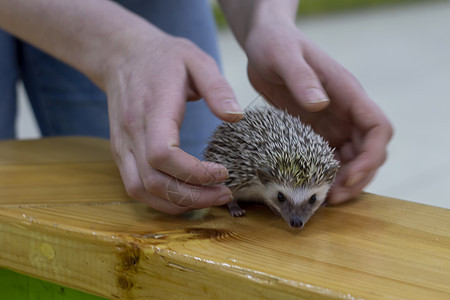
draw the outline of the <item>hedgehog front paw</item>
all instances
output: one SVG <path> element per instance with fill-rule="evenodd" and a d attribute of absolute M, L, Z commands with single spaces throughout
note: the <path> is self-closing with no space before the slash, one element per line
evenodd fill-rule
<path fill-rule="evenodd" d="M 241 208 L 237 203 L 236 201 L 232 201 L 227 204 L 230 214 L 233 217 L 241 217 L 246 215 L 246 210 Z"/>

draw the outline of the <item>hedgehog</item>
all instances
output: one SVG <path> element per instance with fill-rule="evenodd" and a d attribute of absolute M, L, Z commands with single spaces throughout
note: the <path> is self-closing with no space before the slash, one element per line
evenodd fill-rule
<path fill-rule="evenodd" d="M 243 118 L 235 123 L 222 123 L 214 131 L 204 152 L 205 160 L 225 165 L 229 172 L 229 178 L 223 183 L 232 190 L 233 200 L 227 204 L 232 217 L 244 216 L 247 212 L 239 206 L 238 202 L 257 202 L 265 204 L 276 214 L 281 216 L 292 228 L 302 228 L 320 206 L 322 206 L 339 168 L 339 163 L 334 157 L 334 149 L 330 147 L 327 141 L 318 134 L 314 132 L 310 125 L 305 124 L 297 117 L 291 115 L 286 111 L 270 106 L 256 106 L 245 110 Z"/>

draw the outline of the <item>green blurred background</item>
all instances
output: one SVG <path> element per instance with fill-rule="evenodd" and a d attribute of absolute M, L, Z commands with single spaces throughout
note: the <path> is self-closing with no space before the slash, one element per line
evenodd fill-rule
<path fill-rule="evenodd" d="M 298 12 L 298 16 L 302 17 L 341 11 L 344 11 L 360 9 L 369 9 L 374 7 L 390 5 L 396 5 L 407 2 L 416 2 L 447 1 L 445 0 L 300 0 L 300 4 Z M 228 25 L 226 20 L 217 2 L 212 0 L 216 21 L 220 29 Z"/>

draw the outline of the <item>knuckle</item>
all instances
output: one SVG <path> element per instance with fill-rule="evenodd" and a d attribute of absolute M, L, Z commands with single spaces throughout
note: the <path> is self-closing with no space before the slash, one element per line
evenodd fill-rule
<path fill-rule="evenodd" d="M 303 64 L 299 64 L 296 68 L 292 70 L 292 72 L 295 77 L 292 78 L 300 78 L 302 84 L 303 82 L 305 86 L 309 86 L 312 88 L 316 88 L 321 87 L 321 84 L 319 80 L 318 76 L 315 72 L 310 66 L 305 63 L 301 63 Z"/>
<path fill-rule="evenodd" d="M 277 66 L 274 69 L 281 78 L 287 82 L 295 82 L 296 85 L 300 86 L 304 89 L 313 88 L 321 88 L 322 85 L 318 75 L 315 71 L 306 61 L 302 59 L 298 59 L 297 61 L 289 64 L 284 63 L 284 64 L 281 63 Z"/>
<path fill-rule="evenodd" d="M 189 40 L 185 38 L 181 37 L 174 37 L 174 40 L 177 46 L 185 50 L 196 49 L 197 47 Z"/>
<path fill-rule="evenodd" d="M 194 43 L 187 39 L 180 37 L 175 37 L 175 44 L 174 42 L 175 48 L 175 53 L 179 53 L 183 56 L 188 56 L 193 54 L 196 55 L 202 55 L 204 52 L 199 49 Z"/>
<path fill-rule="evenodd" d="M 372 161 L 370 166 L 373 171 L 374 169 L 374 171 L 381 167 L 387 160 L 388 159 L 388 155 L 387 151 L 382 151 L 384 152 L 379 153 L 377 157 L 372 159 L 374 160 Z"/>
<path fill-rule="evenodd" d="M 209 83 L 206 88 L 209 93 L 217 95 L 224 96 L 233 97 L 232 93 L 228 84 L 224 79 L 216 79 Z"/>
<path fill-rule="evenodd" d="M 123 110 L 121 114 L 121 120 L 124 128 L 126 132 L 133 134 L 140 130 L 140 124 L 139 120 L 138 115 L 135 111 L 129 110 Z"/>
<path fill-rule="evenodd" d="M 371 160 L 371 169 L 375 170 L 382 166 L 386 161 L 388 158 L 388 152 L 386 148 L 382 148 L 384 149 L 380 149 L 376 155 L 377 156 L 373 156 Z"/>
<path fill-rule="evenodd" d="M 144 186 L 146 190 L 150 193 L 154 195 L 161 195 L 162 193 L 163 188 L 161 183 L 160 180 L 158 180 L 157 176 L 151 175 L 149 176 L 147 176 L 143 181 Z"/>
<path fill-rule="evenodd" d="M 263 49 L 263 56 L 266 63 L 271 67 L 275 67 L 281 65 L 284 61 L 284 59 L 282 59 L 288 55 L 284 53 L 286 49 L 281 48 L 277 47 L 269 47 L 265 49 Z"/>
<path fill-rule="evenodd" d="M 391 140 L 394 134 L 394 128 L 391 122 L 389 121 L 387 121 L 387 126 L 386 124 L 387 129 L 385 130 L 387 130 L 388 140 Z"/>
<path fill-rule="evenodd" d="M 200 60 L 207 65 L 212 65 L 216 66 L 217 64 L 213 57 L 206 53 L 202 51 L 198 51 L 197 55 L 199 55 Z"/>
<path fill-rule="evenodd" d="M 160 169 L 160 165 L 161 166 L 169 160 L 171 156 L 171 150 L 167 147 L 160 146 L 158 145 L 154 145 L 156 146 L 151 146 L 148 152 L 147 158 L 147 162 L 154 168 L 156 169 Z"/>
<path fill-rule="evenodd" d="M 298 48 L 278 47 L 269 47 L 269 49 L 266 49 L 264 53 L 264 60 L 266 65 L 268 69 L 278 74 L 282 77 L 293 76 L 297 76 L 297 78 L 304 78 L 310 77 L 313 72 L 310 66 L 306 60 L 301 52 L 298 52 Z"/>
<path fill-rule="evenodd" d="M 386 150 L 383 154 L 381 162 L 381 164 L 384 164 L 388 158 L 388 154 Z"/>
<path fill-rule="evenodd" d="M 184 38 L 177 38 L 177 43 L 178 49 L 184 53 L 184 54 L 193 55 L 197 56 L 200 60 L 201 61 L 205 63 L 214 63 L 215 65 L 215 60 L 208 54 L 200 49 L 199 47 L 189 40 L 188 40 Z"/>
<path fill-rule="evenodd" d="M 142 188 L 140 184 L 136 183 L 126 183 L 125 185 L 125 189 L 128 195 L 132 198 L 136 200 L 139 200 L 141 194 Z"/>

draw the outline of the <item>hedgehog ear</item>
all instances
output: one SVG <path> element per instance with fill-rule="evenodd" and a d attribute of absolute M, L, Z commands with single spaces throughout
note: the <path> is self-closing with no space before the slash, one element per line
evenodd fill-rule
<path fill-rule="evenodd" d="M 336 160 L 336 163 L 330 166 L 328 170 L 327 171 L 328 177 L 330 182 L 333 182 L 339 169 L 339 164 Z"/>
<path fill-rule="evenodd" d="M 313 175 L 310 180 L 311 183 L 314 184 L 316 182 L 317 178 L 315 175 Z"/>
<path fill-rule="evenodd" d="M 340 168 L 339 163 L 338 161 L 335 161 L 335 165 L 334 163 L 330 168 L 330 172 L 334 173 L 335 175 L 339 169 Z"/>
<path fill-rule="evenodd" d="M 272 181 L 273 177 L 268 169 L 257 169 L 257 174 L 260 181 L 263 185 L 265 185 L 270 182 Z"/>

